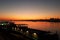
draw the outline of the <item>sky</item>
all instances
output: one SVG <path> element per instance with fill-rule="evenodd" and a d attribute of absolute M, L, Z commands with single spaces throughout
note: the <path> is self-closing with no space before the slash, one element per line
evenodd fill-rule
<path fill-rule="evenodd" d="M 6 20 L 4 19 L 9 20 L 23 20 L 36 19 L 43 19 L 56 18 L 60 18 L 60 1 L 58 0 L 0 0 L 0 20 L 3 20 L 1 19 Z"/>

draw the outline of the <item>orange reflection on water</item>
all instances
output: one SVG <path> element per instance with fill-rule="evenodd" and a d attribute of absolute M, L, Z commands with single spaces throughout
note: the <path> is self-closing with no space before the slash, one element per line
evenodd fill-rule
<path fill-rule="evenodd" d="M 48 29 L 50 25 L 50 23 L 42 22 L 38 22 L 26 21 L 14 21 L 16 25 L 17 24 L 28 24 L 28 28 L 31 28 L 39 30 L 48 30 Z"/>
<path fill-rule="evenodd" d="M 58 32 L 60 32 L 60 23 L 50 22 L 38 22 L 26 21 L 14 21 L 16 25 L 17 24 L 28 24 L 28 28 L 30 28 L 40 30 L 49 31 L 53 32 L 53 33 L 57 31 Z"/>

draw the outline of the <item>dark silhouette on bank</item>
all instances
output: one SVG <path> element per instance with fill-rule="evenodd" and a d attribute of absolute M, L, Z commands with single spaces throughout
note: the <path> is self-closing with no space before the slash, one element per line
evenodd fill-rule
<path fill-rule="evenodd" d="M 38 21 L 41 22 L 60 22 L 60 19 L 58 18 L 52 18 L 48 19 L 41 19 L 29 20 L 7 20 L 10 21 L 27 21 L 38 22 Z"/>
<path fill-rule="evenodd" d="M 51 32 L 39 30 L 35 30 L 35 29 L 28 28 L 28 25 L 26 24 L 15 24 L 12 22 L 4 21 L 2 22 L 1 20 L 0 25 L 0 33 L 1 37 L 0 35 L 1 40 L 2 40 L 2 38 L 5 40 L 59 40 L 58 35 L 57 33 L 53 34 L 50 34 Z M 3 34 L 3 38 L 2 36 Z M 2 34 L 2 35 L 1 36 L 1 34 Z"/>

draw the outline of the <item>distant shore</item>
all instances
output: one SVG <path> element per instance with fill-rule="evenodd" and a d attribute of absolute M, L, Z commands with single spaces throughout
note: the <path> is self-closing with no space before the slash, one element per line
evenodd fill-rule
<path fill-rule="evenodd" d="M 29 20 L 6 20 L 9 21 L 27 21 L 38 22 L 38 21 L 41 22 L 60 22 L 60 19 L 56 18 L 52 18 L 48 19 L 41 19 Z M 1 21 L 6 21 L 4 20 L 0 20 Z"/>

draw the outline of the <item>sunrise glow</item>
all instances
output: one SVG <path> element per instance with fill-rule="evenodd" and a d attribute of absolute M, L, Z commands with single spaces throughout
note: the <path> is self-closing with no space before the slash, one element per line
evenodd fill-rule
<path fill-rule="evenodd" d="M 0 20 L 29 20 L 29 19 L 49 19 L 49 18 L 60 18 L 60 11 L 59 11 L 59 7 L 57 7 L 57 6 L 60 6 L 59 3 L 55 1 L 52 1 L 52 2 L 51 1 L 48 1 L 46 2 L 46 1 L 2 1 L 0 2 L 1 5 L 0 5 L 1 6 L 0 8 L 2 9 L 0 9 Z M 56 5 L 58 5 L 56 6 Z"/>

